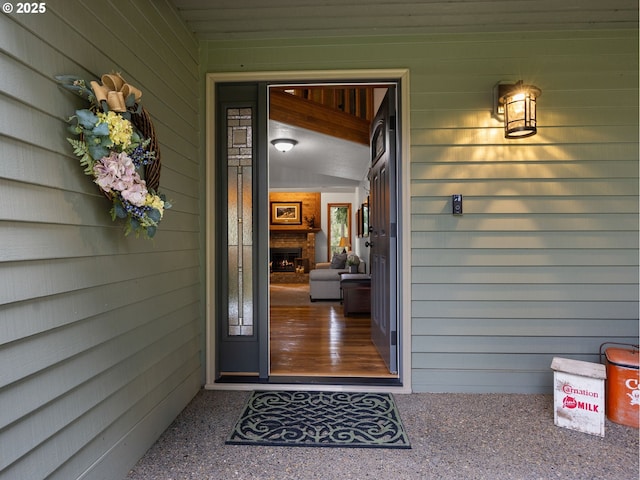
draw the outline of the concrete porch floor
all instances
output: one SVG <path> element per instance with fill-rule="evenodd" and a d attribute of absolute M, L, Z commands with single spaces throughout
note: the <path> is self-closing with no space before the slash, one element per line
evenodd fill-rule
<path fill-rule="evenodd" d="M 227 446 L 223 443 L 241 413 L 249 392 L 202 390 L 129 473 L 128 480 L 292 479 L 457 479 L 577 479 L 637 480 L 639 476 L 639 430 L 607 421 L 604 438 L 556 427 L 553 422 L 553 395 L 478 394 L 426 394 L 394 395 L 412 446 L 410 450 L 341 448 Z"/>

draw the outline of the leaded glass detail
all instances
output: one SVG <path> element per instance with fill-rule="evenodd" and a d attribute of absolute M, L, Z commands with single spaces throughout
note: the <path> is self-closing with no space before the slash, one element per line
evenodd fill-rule
<path fill-rule="evenodd" d="M 254 314 L 253 310 L 252 231 L 253 204 L 252 177 L 253 159 L 252 130 L 252 108 L 228 108 L 227 113 L 227 152 L 228 230 L 227 243 L 228 253 L 228 336 L 252 336 L 254 332 L 253 318 Z"/>

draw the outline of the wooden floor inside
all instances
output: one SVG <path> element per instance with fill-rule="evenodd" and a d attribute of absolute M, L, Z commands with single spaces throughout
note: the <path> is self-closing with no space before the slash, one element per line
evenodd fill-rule
<path fill-rule="evenodd" d="M 362 315 L 345 317 L 340 301 L 325 301 L 309 302 L 308 284 L 272 284 L 270 288 L 271 303 L 270 312 L 271 376 L 316 376 L 382 378 L 398 378 L 389 372 L 371 340 L 370 316 Z"/>

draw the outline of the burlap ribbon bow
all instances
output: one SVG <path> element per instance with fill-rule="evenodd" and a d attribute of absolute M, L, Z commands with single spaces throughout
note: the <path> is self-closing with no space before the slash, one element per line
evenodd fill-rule
<path fill-rule="evenodd" d="M 140 100 L 142 93 L 139 89 L 130 85 L 117 73 L 113 74 L 106 74 L 101 77 L 102 85 L 95 81 L 91 81 L 90 84 L 98 102 L 106 101 L 108 106 L 111 111 L 120 112 L 125 112 L 127 108 L 125 100 L 129 95 L 134 94 L 136 103 Z"/>

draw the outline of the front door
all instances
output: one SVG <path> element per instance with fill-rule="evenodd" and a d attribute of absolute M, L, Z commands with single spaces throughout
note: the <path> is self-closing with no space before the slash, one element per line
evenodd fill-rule
<path fill-rule="evenodd" d="M 212 386 L 228 377 L 243 377 L 248 382 L 268 380 L 269 360 L 268 306 L 269 250 L 267 158 L 267 85 L 256 81 L 233 83 L 215 82 L 217 108 L 215 154 L 209 161 L 208 179 L 216 209 L 214 215 L 208 214 L 208 231 L 215 233 L 214 257 L 207 268 L 214 281 L 208 297 L 209 310 L 208 351 L 210 361 L 207 373 L 208 385 Z M 374 305 L 372 305 L 372 337 L 391 373 L 398 374 L 397 300 L 399 296 L 396 229 L 397 221 L 398 189 L 396 185 L 396 86 L 388 85 L 389 90 L 371 130 L 372 151 L 370 203 L 372 229 L 368 240 L 374 243 L 370 256 Z M 236 158 L 239 153 L 250 157 Z"/>
<path fill-rule="evenodd" d="M 397 311 L 396 307 L 397 291 L 397 253 L 396 162 L 395 88 L 389 88 L 377 113 L 371 128 L 371 148 L 372 162 L 369 176 L 371 201 L 370 208 L 370 226 L 371 296 L 372 300 L 371 319 L 371 330 L 372 340 L 389 369 L 390 373 L 397 373 Z"/>

